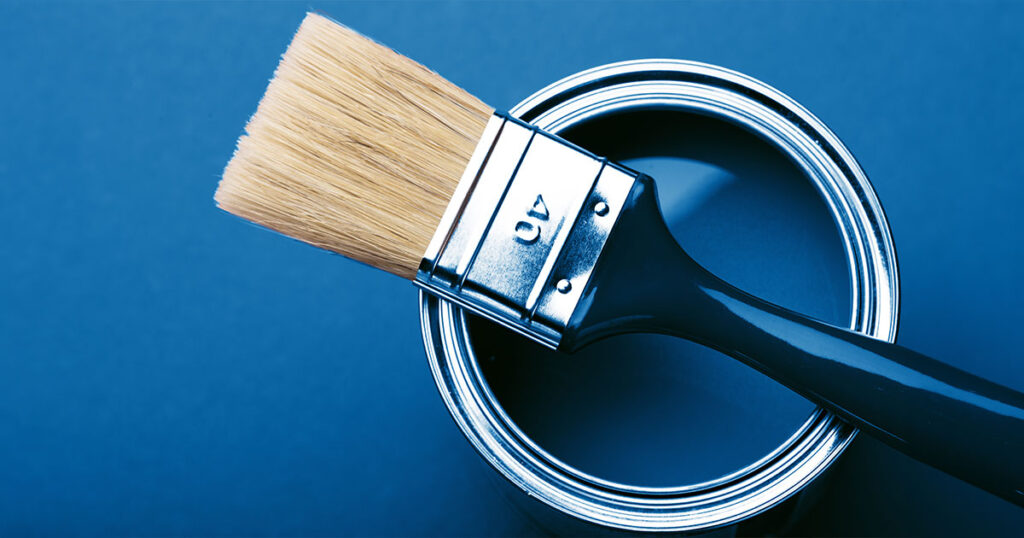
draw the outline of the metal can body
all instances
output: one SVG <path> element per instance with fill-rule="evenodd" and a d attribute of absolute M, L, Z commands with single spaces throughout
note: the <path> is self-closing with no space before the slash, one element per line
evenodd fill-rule
<path fill-rule="evenodd" d="M 592 476 L 561 462 L 524 434 L 506 414 L 483 378 L 470 338 L 465 314 L 449 303 L 421 293 L 421 322 L 427 353 L 438 388 L 455 421 L 482 457 L 520 491 L 560 512 L 590 523 L 621 530 L 704 532 L 728 528 L 779 506 L 788 513 L 798 508 L 795 496 L 832 465 L 857 432 L 824 410 L 816 409 L 784 442 L 735 472 L 699 483 L 668 487 L 635 486 Z M 834 219 L 846 257 L 851 288 L 850 328 L 893 342 L 896 334 L 899 304 L 897 263 L 888 224 L 867 177 L 842 143 L 817 119 L 792 100 L 760 82 L 728 70 L 699 63 L 667 60 L 642 60 L 599 67 L 563 79 L 518 104 L 510 113 L 556 135 L 612 115 L 650 109 L 685 112 L 723 121 L 756 135 L 790 160 L 817 191 Z"/>

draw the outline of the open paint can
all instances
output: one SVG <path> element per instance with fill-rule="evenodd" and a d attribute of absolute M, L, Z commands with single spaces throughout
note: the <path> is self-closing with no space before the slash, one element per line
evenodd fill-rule
<path fill-rule="evenodd" d="M 580 521 L 628 531 L 780 532 L 809 500 L 799 495 L 835 461 L 856 435 L 856 430 L 761 374 L 718 352 L 672 337 L 635 334 L 608 339 L 574 355 L 555 354 L 466 313 L 442 299 L 420 293 L 422 328 L 432 372 L 448 409 L 470 442 L 489 464 L 526 495 L 515 494 L 541 524 L 554 531 L 583 532 Z M 888 341 L 895 340 L 899 303 L 896 257 L 888 224 L 868 178 L 836 136 L 800 105 L 767 85 L 729 70 L 695 62 L 646 60 L 607 65 L 570 76 L 534 94 L 509 113 L 655 178 L 663 213 L 675 237 L 695 260 L 731 284 L 787 308 Z"/>

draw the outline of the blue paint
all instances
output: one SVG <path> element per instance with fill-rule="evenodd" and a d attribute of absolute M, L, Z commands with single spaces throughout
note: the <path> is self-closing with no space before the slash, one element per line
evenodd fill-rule
<path fill-rule="evenodd" d="M 408 54 L 498 107 L 507 107 L 561 76 L 612 61 L 646 57 L 690 58 L 735 68 L 775 85 L 805 105 L 840 135 L 867 170 L 887 210 L 900 254 L 903 300 L 900 342 L 961 367 L 1024 389 L 1024 361 L 1019 360 L 1020 267 L 1024 257 L 1024 153 L 1018 148 L 1024 117 L 1024 36 L 1019 32 L 1024 6 L 1004 3 L 667 3 L 325 2 L 303 3 L 120 3 L 112 5 L 0 2 L 0 230 L 0 533 L 56 535 L 519 535 L 536 533 L 532 522 L 492 487 L 493 472 L 480 462 L 442 408 L 423 360 L 413 286 L 384 274 L 257 229 L 212 209 L 212 187 L 305 9 L 318 9 Z M 848 450 L 797 535 L 1005 535 L 1024 526 L 1024 512 L 864 437 Z M 773 287 L 738 280 L 722 265 L 711 268 L 746 289 L 770 296 Z M 692 234 L 687 246 L 704 264 L 713 262 L 698 244 L 715 238 Z"/>
<path fill-rule="evenodd" d="M 564 462 L 596 477 L 642 486 L 684 486 L 715 479 L 754 463 L 787 440 L 814 410 L 806 400 L 718 352 L 671 337 L 648 335 L 619 336 L 569 356 L 549 352 L 491 328 L 472 331 L 487 379 L 508 414 L 529 437 Z M 849 275 L 842 244 L 828 209 L 801 172 L 770 146 L 742 130 L 718 121 L 676 112 L 648 111 L 602 119 L 566 134 L 566 138 L 600 154 L 656 177 L 661 205 L 677 240 L 708 267 L 777 301 L 841 324 L 849 319 Z"/>

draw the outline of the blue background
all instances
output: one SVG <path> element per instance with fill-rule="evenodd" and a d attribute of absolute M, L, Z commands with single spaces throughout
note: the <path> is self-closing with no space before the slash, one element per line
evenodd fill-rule
<path fill-rule="evenodd" d="M 1024 110 L 1024 8 L 1020 4 L 844 3 L 345 3 L 0 5 L 0 473 L 0 534 L 162 535 L 510 535 L 541 532 L 506 496 L 457 430 L 437 396 L 423 356 L 413 289 L 392 277 L 270 233 L 262 233 L 213 208 L 211 193 L 237 138 L 305 9 L 317 9 L 417 59 L 497 107 L 507 107 L 557 78 L 602 63 L 644 57 L 671 57 L 706 61 L 739 70 L 774 85 L 804 104 L 842 137 L 867 170 L 887 210 L 900 255 L 903 297 L 900 343 L 1024 390 L 1024 365 L 1020 350 L 1021 261 L 1024 257 L 1024 153 L 1020 149 Z M 845 455 L 815 510 L 796 532 L 825 535 L 929 535 L 1006 534 L 1024 527 L 1024 512 L 862 437 Z"/>

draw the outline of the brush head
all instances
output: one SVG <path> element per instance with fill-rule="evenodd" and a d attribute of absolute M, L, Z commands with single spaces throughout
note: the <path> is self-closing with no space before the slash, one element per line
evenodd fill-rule
<path fill-rule="evenodd" d="M 225 171 L 215 196 L 219 208 L 284 234 L 406 278 L 412 279 L 493 109 L 425 67 L 322 16 L 308 13 L 282 60 Z"/>

